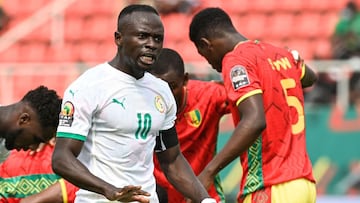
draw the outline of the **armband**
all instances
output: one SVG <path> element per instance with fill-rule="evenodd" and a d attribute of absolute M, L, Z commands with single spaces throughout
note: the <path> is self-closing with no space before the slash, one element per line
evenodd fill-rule
<path fill-rule="evenodd" d="M 215 199 L 211 198 L 206 198 L 202 200 L 201 203 L 217 203 Z"/>

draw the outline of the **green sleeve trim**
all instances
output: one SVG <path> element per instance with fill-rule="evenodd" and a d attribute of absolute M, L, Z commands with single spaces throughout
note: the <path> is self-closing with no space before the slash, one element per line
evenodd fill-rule
<path fill-rule="evenodd" d="M 86 140 L 86 136 L 85 136 L 78 134 L 69 133 L 63 132 L 57 132 L 57 136 L 55 137 L 65 138 L 69 138 L 77 140 L 84 141 Z"/>

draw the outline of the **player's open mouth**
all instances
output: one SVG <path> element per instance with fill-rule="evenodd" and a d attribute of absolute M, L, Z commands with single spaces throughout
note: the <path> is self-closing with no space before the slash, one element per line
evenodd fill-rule
<path fill-rule="evenodd" d="M 141 56 L 140 59 L 142 63 L 149 65 L 153 64 L 155 61 L 155 57 L 152 55 L 143 55 L 145 56 Z"/>

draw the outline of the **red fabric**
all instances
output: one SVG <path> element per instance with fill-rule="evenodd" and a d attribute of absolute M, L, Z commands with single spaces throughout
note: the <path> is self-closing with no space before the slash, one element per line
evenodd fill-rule
<path fill-rule="evenodd" d="M 187 90 L 188 94 L 186 107 L 183 111 L 178 113 L 176 123 L 176 127 L 178 134 L 181 151 L 190 164 L 193 169 L 195 174 L 198 175 L 212 159 L 216 152 L 216 146 L 220 119 L 224 114 L 229 113 L 228 107 L 224 104 L 226 100 L 226 94 L 223 86 L 214 82 L 207 82 L 194 80 L 190 80 L 187 85 Z M 164 176 L 156 159 L 155 160 L 155 172 L 156 182 L 168 190 L 169 202 L 180 202 L 185 198 L 173 188 Z M 209 191 L 210 195 L 219 200 L 220 198 L 216 191 L 215 186 L 212 186 Z M 198 112 L 200 116 L 197 117 L 195 112 Z"/>
<path fill-rule="evenodd" d="M 238 45 L 234 50 L 226 55 L 223 60 L 223 68 L 222 73 L 226 90 L 232 106 L 235 106 L 237 101 L 241 98 L 247 98 L 246 94 L 253 91 L 262 91 L 263 104 L 266 116 L 267 128 L 262 132 L 260 143 L 256 157 L 256 163 L 252 162 L 254 168 L 250 171 L 248 163 L 248 159 L 251 155 L 249 150 L 240 156 L 242 162 L 243 172 L 243 176 L 239 193 L 244 194 L 250 193 L 254 190 L 254 186 L 249 186 L 252 178 L 256 183 L 255 190 L 265 187 L 295 179 L 304 178 L 315 181 L 313 177 L 311 163 L 306 151 L 305 132 L 305 128 L 295 134 L 291 127 L 298 122 L 304 112 L 294 108 L 294 99 L 298 101 L 297 106 L 303 109 L 304 101 L 302 88 L 300 80 L 302 71 L 301 67 L 297 66 L 290 52 L 285 49 L 275 47 L 271 45 L 260 42 L 248 41 Z M 245 68 L 249 82 L 248 84 L 236 89 L 233 86 L 234 79 L 231 78 L 231 72 L 235 66 Z M 241 121 L 237 111 L 232 111 L 235 125 Z M 289 86 L 289 80 L 294 82 L 294 87 Z M 288 96 L 286 98 L 285 91 Z M 281 84 L 281 81 L 286 84 Z"/>
<path fill-rule="evenodd" d="M 12 150 L 8 158 L 4 162 L 0 164 L 0 176 L 3 178 L 17 177 L 18 176 L 40 174 L 55 174 L 52 170 L 51 163 L 51 159 L 54 147 L 50 145 L 46 145 L 41 151 L 33 155 L 29 155 L 29 151 L 20 151 Z M 74 202 L 75 196 L 75 192 L 77 191 L 77 187 L 76 187 L 71 184 L 67 183 L 66 185 L 68 194 L 68 203 Z M 5 200 L 1 198 L 0 201 L 2 203 L 16 203 L 20 202 L 20 198 L 9 198 Z"/>

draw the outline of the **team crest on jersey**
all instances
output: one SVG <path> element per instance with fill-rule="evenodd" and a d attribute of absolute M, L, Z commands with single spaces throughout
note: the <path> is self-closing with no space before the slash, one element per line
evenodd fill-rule
<path fill-rule="evenodd" d="M 185 117 L 189 125 L 193 126 L 194 127 L 199 127 L 202 121 L 202 119 L 200 111 L 198 109 L 194 109 L 196 110 L 193 110 L 184 114 Z"/>
<path fill-rule="evenodd" d="M 73 123 L 74 115 L 74 110 L 75 112 L 74 106 L 70 101 L 66 101 L 63 105 L 62 109 L 59 116 L 59 124 L 60 126 L 71 127 L 72 123 Z"/>
<path fill-rule="evenodd" d="M 246 86 L 250 84 L 250 80 L 248 76 L 248 74 L 245 67 L 238 65 L 237 65 L 232 68 L 230 73 L 230 77 L 234 90 L 238 90 L 238 89 Z"/>
<path fill-rule="evenodd" d="M 165 103 L 161 96 L 157 95 L 155 98 L 155 106 L 157 110 L 161 113 L 164 113 L 165 111 Z"/>

